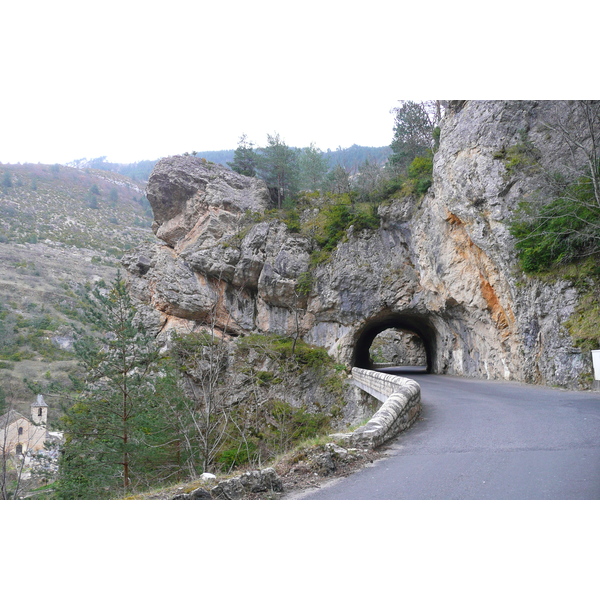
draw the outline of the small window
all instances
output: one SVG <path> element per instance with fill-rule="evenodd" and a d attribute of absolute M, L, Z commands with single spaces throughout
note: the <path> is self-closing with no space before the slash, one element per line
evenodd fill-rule
<path fill-rule="evenodd" d="M 42 407 L 39 407 L 38 410 L 38 416 L 42 416 L 43 412 L 42 414 Z"/>
<path fill-rule="evenodd" d="M 23 454 L 22 453 L 22 446 L 21 444 L 17 444 L 16 449 L 16 453 L 19 455 Z"/>
<path fill-rule="evenodd" d="M 19 427 L 18 430 L 18 435 L 22 435 L 23 433 L 23 427 Z"/>

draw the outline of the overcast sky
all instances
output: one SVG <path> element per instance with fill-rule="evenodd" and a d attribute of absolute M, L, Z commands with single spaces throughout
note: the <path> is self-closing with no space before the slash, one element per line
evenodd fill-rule
<path fill-rule="evenodd" d="M 393 115 L 389 112 L 403 100 L 443 98 L 482 98 L 549 97 L 544 84 L 560 82 L 556 97 L 575 97 L 582 80 L 576 62 L 554 38 L 553 27 L 569 28 L 569 16 L 527 11 L 527 2 L 507 2 L 493 9 L 482 9 L 480 2 L 415 3 L 413 8 L 401 1 L 305 1 L 297 3 L 259 0 L 142 2 L 133 0 L 95 2 L 34 0 L 8 3 L 2 10 L 0 93 L 0 162 L 64 163 L 75 159 L 103 156 L 114 162 L 130 162 L 186 152 L 235 148 L 243 132 L 258 145 L 265 145 L 267 134 L 279 133 L 289 146 L 306 146 L 312 143 L 323 150 L 353 145 L 388 146 L 393 136 Z M 578 52 L 586 53 L 586 22 L 576 11 Z M 534 28 L 525 26 L 528 18 L 535 22 Z"/>

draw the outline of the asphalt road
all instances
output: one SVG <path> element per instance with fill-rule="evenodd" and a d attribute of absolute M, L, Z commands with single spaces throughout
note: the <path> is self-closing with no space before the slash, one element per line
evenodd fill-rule
<path fill-rule="evenodd" d="M 357 473 L 297 498 L 305 500 L 466 499 L 480 500 L 537 499 L 600 499 L 600 394 L 595 392 L 577 392 L 514 383 L 486 381 L 385 369 L 416 380 L 421 385 L 423 409 L 422 418 L 387 447 L 386 457 Z"/>

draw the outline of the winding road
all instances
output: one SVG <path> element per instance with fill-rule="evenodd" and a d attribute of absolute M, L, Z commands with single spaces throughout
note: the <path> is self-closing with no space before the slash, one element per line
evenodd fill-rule
<path fill-rule="evenodd" d="M 465 499 L 481 500 L 486 499 L 600 499 L 600 394 L 593 392 L 579 392 L 515 383 L 478 380 L 427 374 L 406 367 L 381 370 L 415 379 L 421 385 L 423 410 L 421 417 L 412 427 L 386 446 L 385 457 L 372 465 L 346 478 L 337 480 L 315 491 L 306 492 L 295 498 L 304 500 Z"/>

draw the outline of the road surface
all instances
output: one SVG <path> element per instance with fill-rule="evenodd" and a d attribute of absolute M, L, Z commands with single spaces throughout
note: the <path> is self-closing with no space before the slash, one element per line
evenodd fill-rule
<path fill-rule="evenodd" d="M 387 448 L 386 457 L 359 472 L 296 498 L 305 500 L 464 499 L 600 499 L 600 394 L 596 392 L 578 392 L 506 382 L 495 382 L 411 372 L 397 368 L 383 370 L 415 379 L 421 385 L 423 410 L 421 417 L 410 430 L 399 435 Z"/>

